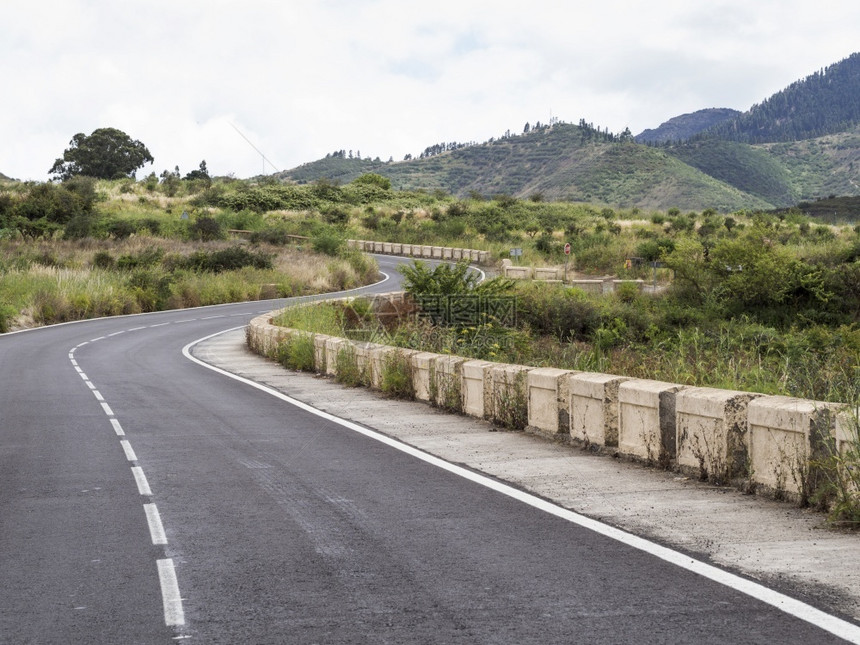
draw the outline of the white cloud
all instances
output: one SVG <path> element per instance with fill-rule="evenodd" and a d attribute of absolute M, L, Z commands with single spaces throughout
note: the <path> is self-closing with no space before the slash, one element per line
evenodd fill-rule
<path fill-rule="evenodd" d="M 6 7 L 0 30 L 0 59 L 6 95 L 0 114 L 0 173 L 41 180 L 74 134 L 110 125 L 147 144 L 156 160 L 153 169 L 193 170 L 203 158 L 213 173 L 249 176 L 263 171 L 262 157 L 232 128 L 235 124 L 278 168 L 289 168 L 339 149 L 360 150 L 363 156 L 401 158 L 440 141 L 483 140 L 553 115 L 574 123 L 580 118 L 619 131 L 628 125 L 635 133 L 677 115 L 707 107 L 745 109 L 798 79 L 855 52 L 860 6 L 831 0 L 817 2 L 724 0 L 659 0 L 649 3 L 609 0 L 599 2 L 448 0 L 413 5 L 393 0 L 319 0 L 314 2 L 153 0 L 131 4 L 94 0 L 59 0 Z"/>

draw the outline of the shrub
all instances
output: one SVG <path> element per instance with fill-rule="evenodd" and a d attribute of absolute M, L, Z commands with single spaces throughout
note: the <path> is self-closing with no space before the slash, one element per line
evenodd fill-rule
<path fill-rule="evenodd" d="M 412 368 L 408 357 L 399 351 L 391 351 L 383 358 L 381 388 L 382 392 L 395 398 L 406 399 L 414 399 L 414 386 Z"/>
<path fill-rule="evenodd" d="M 225 231 L 219 222 L 211 216 L 202 216 L 197 218 L 189 228 L 189 233 L 192 239 L 196 240 L 207 241 L 222 239 L 225 237 Z"/>
<path fill-rule="evenodd" d="M 313 372 L 315 369 L 315 351 L 313 338 L 313 334 L 295 334 L 280 344 L 277 350 L 278 361 L 286 367 L 300 371 Z"/>
<path fill-rule="evenodd" d="M 95 253 L 92 263 L 94 267 L 102 269 L 112 269 L 116 265 L 116 261 L 113 257 L 110 252 L 102 250 Z"/>
<path fill-rule="evenodd" d="M 311 241 L 314 251 L 331 256 L 338 256 L 345 246 L 345 239 L 333 231 L 329 230 L 325 230 L 312 237 Z"/>
<path fill-rule="evenodd" d="M 336 369 L 335 380 L 340 383 L 349 387 L 356 387 L 365 384 L 365 377 L 362 370 L 359 368 L 354 346 L 350 343 L 340 349 L 337 354 L 336 359 Z"/>

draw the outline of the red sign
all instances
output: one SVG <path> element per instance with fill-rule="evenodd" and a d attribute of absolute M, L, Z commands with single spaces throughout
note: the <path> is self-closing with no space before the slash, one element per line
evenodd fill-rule
<path fill-rule="evenodd" d="M 571 251 L 571 247 L 570 243 L 566 243 L 564 246 L 564 252 L 566 255 L 570 255 Z"/>

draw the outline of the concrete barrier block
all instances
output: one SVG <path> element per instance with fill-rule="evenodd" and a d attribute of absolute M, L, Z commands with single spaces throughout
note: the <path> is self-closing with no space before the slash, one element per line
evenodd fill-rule
<path fill-rule="evenodd" d="M 763 486 L 778 497 L 785 495 L 807 501 L 820 484 L 821 473 L 813 462 L 827 453 L 827 444 L 833 440 L 834 428 L 838 414 L 844 407 L 836 404 L 779 396 L 763 396 L 750 402 L 748 407 L 749 436 L 751 468 L 755 483 Z"/>
<path fill-rule="evenodd" d="M 313 334 L 314 354 L 315 371 L 323 375 L 326 371 L 327 356 L 326 355 L 326 343 L 331 336 L 320 334 Z"/>
<path fill-rule="evenodd" d="M 389 242 L 383 242 L 382 246 L 383 250 L 382 252 L 386 254 L 392 254 L 393 244 Z"/>
<path fill-rule="evenodd" d="M 528 422 L 528 373 L 536 368 L 519 365 L 496 363 L 484 368 L 485 386 L 489 385 L 489 396 L 485 401 L 485 418 L 489 413 L 489 417 L 493 422 L 512 429 L 526 429 Z"/>
<path fill-rule="evenodd" d="M 485 388 L 484 369 L 494 363 L 478 360 L 466 360 L 461 367 L 461 389 L 464 413 L 470 416 L 481 418 L 485 418 Z"/>
<path fill-rule="evenodd" d="M 443 247 L 433 246 L 431 249 L 431 257 L 435 259 L 443 259 Z"/>
<path fill-rule="evenodd" d="M 442 247 L 442 258 L 444 259 L 451 260 L 453 257 L 453 249 L 449 247 Z"/>
<path fill-rule="evenodd" d="M 440 355 L 435 359 L 432 372 L 431 397 L 436 405 L 446 410 L 461 411 L 463 407 L 462 396 L 462 365 L 468 360 L 460 356 Z"/>
<path fill-rule="evenodd" d="M 675 394 L 684 386 L 658 381 L 639 379 L 632 379 L 619 384 L 619 434 L 618 443 L 619 453 L 645 460 L 649 463 L 667 466 L 675 462 L 676 455 Z"/>
<path fill-rule="evenodd" d="M 417 352 L 410 357 L 413 373 L 413 382 L 416 400 L 430 402 L 431 400 L 431 380 L 434 361 L 440 355 L 429 352 Z"/>
<path fill-rule="evenodd" d="M 527 280 L 532 278 L 532 268 L 525 266 L 510 266 L 504 268 L 504 277 L 512 279 L 518 279 Z"/>
<path fill-rule="evenodd" d="M 455 248 L 451 250 L 451 259 L 455 261 L 458 261 L 463 259 L 463 249 Z"/>
<path fill-rule="evenodd" d="M 392 243 L 391 248 L 391 253 L 395 255 L 402 255 L 402 249 L 403 245 L 399 243 Z"/>
<path fill-rule="evenodd" d="M 534 280 L 550 280 L 554 281 L 560 279 L 560 271 L 558 268 L 550 267 L 536 267 L 534 270 Z"/>
<path fill-rule="evenodd" d="M 554 368 L 537 368 L 529 371 L 527 377 L 528 399 L 528 424 L 529 428 L 542 434 L 553 436 L 569 432 L 568 411 L 568 402 L 565 395 L 570 390 L 567 386 L 570 376 L 575 372 Z"/>
<path fill-rule="evenodd" d="M 374 253 L 375 253 L 379 254 L 384 252 L 384 243 L 375 241 L 373 244 Z"/>
<path fill-rule="evenodd" d="M 621 376 L 597 373 L 579 373 L 571 376 L 569 380 L 570 394 L 570 438 L 580 440 L 587 445 L 594 445 L 604 447 L 617 447 L 619 443 L 619 389 L 621 384 L 629 379 Z"/>
<path fill-rule="evenodd" d="M 358 342 L 352 341 L 354 348 L 357 368 L 362 376 L 362 381 L 366 384 L 370 385 L 373 375 L 373 351 L 381 347 L 379 344 L 367 342 Z"/>
<path fill-rule="evenodd" d="M 432 249 L 434 248 L 430 246 L 422 246 L 421 249 L 421 257 L 424 258 L 432 258 L 433 253 Z"/>
<path fill-rule="evenodd" d="M 753 394 L 712 388 L 688 387 L 676 393 L 676 432 L 677 464 L 682 471 L 718 484 L 722 484 L 746 477 L 749 473 L 749 438 L 747 416 L 748 403 L 758 396 Z"/>
<path fill-rule="evenodd" d="M 347 339 L 336 337 L 329 337 L 325 342 L 325 374 L 331 376 L 337 376 L 337 358 L 338 354 L 342 348 L 350 343 Z"/>

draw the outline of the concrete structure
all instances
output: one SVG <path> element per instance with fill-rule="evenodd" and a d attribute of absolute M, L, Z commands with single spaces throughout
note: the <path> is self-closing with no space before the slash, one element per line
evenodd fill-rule
<path fill-rule="evenodd" d="M 434 361 L 431 376 L 431 401 L 443 409 L 462 411 L 462 365 L 466 362 L 466 358 L 450 355 L 438 355 Z"/>
<path fill-rule="evenodd" d="M 665 382 L 639 379 L 632 379 L 619 384 L 619 424 L 618 449 L 621 454 L 638 458 L 646 461 L 650 464 L 671 465 L 675 460 L 676 433 L 675 422 L 675 395 L 683 386 Z"/>
<path fill-rule="evenodd" d="M 385 358 L 396 351 L 409 360 L 416 399 L 508 427 L 604 448 L 623 456 L 677 470 L 717 483 L 733 483 L 746 490 L 756 490 L 805 502 L 825 483 L 825 476 L 835 477 L 833 456 L 858 450 L 858 413 L 838 404 L 697 387 L 620 376 L 497 363 L 359 342 L 318 334 L 313 337 L 316 371 L 336 377 L 338 355 L 345 347 L 354 352 L 357 366 L 365 373 L 365 384 L 381 389 Z M 276 358 L 279 344 L 298 331 L 270 324 L 274 313 L 255 317 L 248 330 L 248 344 L 255 352 Z M 373 297 L 373 309 L 383 315 L 390 309 L 407 305 L 401 292 Z"/>
<path fill-rule="evenodd" d="M 554 368 L 537 368 L 529 371 L 527 377 L 528 399 L 528 426 L 533 431 L 550 436 L 569 434 L 570 426 L 569 420 L 570 378 L 576 372 Z"/>
<path fill-rule="evenodd" d="M 813 462 L 826 454 L 828 441 L 833 439 L 837 413 L 841 406 L 822 402 L 779 396 L 766 396 L 751 401 L 748 406 L 748 417 L 750 440 L 750 465 L 756 484 L 764 486 L 779 497 L 786 496 L 807 500 L 816 487 L 819 474 Z"/>
<path fill-rule="evenodd" d="M 348 246 L 368 253 L 402 255 L 410 257 L 457 261 L 462 260 L 487 265 L 492 261 L 491 254 L 487 251 L 446 247 L 437 247 L 422 245 L 405 244 L 393 242 L 383 242 L 348 239 L 346 242 Z"/>
<path fill-rule="evenodd" d="M 526 266 L 508 266 L 504 268 L 504 277 L 512 279 L 523 280 L 530 280 L 533 276 L 533 271 L 532 267 Z"/>
<path fill-rule="evenodd" d="M 492 363 L 484 368 L 485 380 L 485 392 L 484 415 L 487 419 L 504 426 L 523 430 L 528 424 L 528 393 L 527 374 L 535 368 L 520 365 Z"/>
<path fill-rule="evenodd" d="M 573 374 L 569 379 L 570 399 L 570 439 L 581 441 L 585 446 L 610 447 L 618 447 L 619 438 L 619 386 L 629 379 L 614 375 L 581 372 Z"/>
<path fill-rule="evenodd" d="M 342 348 L 349 345 L 349 341 L 345 339 L 336 337 L 329 337 L 325 342 L 325 374 L 329 376 L 337 376 L 337 357 Z"/>
<path fill-rule="evenodd" d="M 747 405 L 756 395 L 740 392 L 710 388 L 690 387 L 677 392 L 675 396 L 676 424 L 676 450 L 677 464 L 681 470 L 702 479 L 721 484 L 749 476 L 749 436 L 747 418 Z"/>
<path fill-rule="evenodd" d="M 315 370 L 319 373 L 326 373 L 327 365 L 327 360 L 326 343 L 332 337 L 324 334 L 313 334 Z"/>
<path fill-rule="evenodd" d="M 431 402 L 431 379 L 435 359 L 440 355 L 429 352 L 418 352 L 411 355 L 410 359 L 413 372 L 413 382 L 415 397 L 418 401 Z"/>
<path fill-rule="evenodd" d="M 536 267 L 534 270 L 534 279 L 542 281 L 557 281 L 563 278 L 563 270 L 561 270 L 556 267 Z"/>
<path fill-rule="evenodd" d="M 463 407 L 463 412 L 468 415 L 479 418 L 485 418 L 485 386 L 484 369 L 493 364 L 487 361 L 475 360 L 466 360 L 461 367 L 462 379 L 461 383 Z"/>

